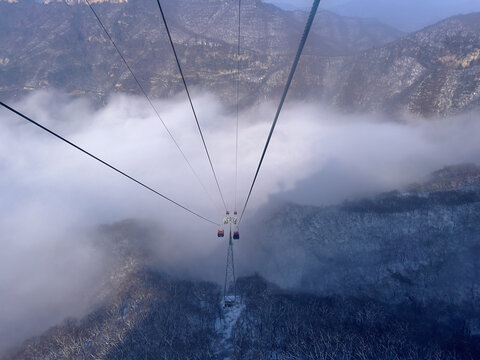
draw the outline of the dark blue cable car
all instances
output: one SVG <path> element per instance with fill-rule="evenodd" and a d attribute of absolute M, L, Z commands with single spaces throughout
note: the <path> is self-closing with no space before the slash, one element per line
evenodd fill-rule
<path fill-rule="evenodd" d="M 220 230 L 222 229 L 218 230 L 217 236 L 220 238 L 220 237 L 224 237 L 224 230 Z"/>
<path fill-rule="evenodd" d="M 239 231 L 235 231 L 233 235 L 233 239 L 235 240 L 239 240 L 240 236 L 239 235 Z"/>

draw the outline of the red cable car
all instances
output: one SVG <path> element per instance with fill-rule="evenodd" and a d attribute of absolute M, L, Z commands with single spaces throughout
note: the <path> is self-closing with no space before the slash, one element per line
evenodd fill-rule
<path fill-rule="evenodd" d="M 235 240 L 239 240 L 240 236 L 239 235 L 239 231 L 235 231 L 233 235 L 233 239 Z"/>
<path fill-rule="evenodd" d="M 224 230 L 218 230 L 217 236 L 220 238 L 220 237 L 224 237 Z"/>

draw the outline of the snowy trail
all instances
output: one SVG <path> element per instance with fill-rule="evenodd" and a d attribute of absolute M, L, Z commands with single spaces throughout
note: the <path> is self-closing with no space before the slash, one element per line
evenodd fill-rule
<path fill-rule="evenodd" d="M 233 306 L 223 308 L 224 314 L 223 319 L 217 319 L 216 330 L 218 335 L 218 339 L 215 344 L 216 354 L 218 359 L 226 360 L 230 360 L 230 358 L 233 353 L 233 347 L 232 330 L 246 305 L 238 303 Z"/>

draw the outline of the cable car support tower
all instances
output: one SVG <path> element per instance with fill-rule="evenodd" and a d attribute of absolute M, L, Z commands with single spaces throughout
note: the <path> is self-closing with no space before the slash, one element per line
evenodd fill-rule
<path fill-rule="evenodd" d="M 228 210 L 224 219 L 224 225 L 228 225 L 229 229 L 228 247 L 227 254 L 226 268 L 225 272 L 224 293 L 224 306 L 227 307 L 234 306 L 237 302 L 236 280 L 235 275 L 234 257 L 233 246 L 233 239 L 239 240 L 239 234 L 238 230 L 234 230 L 232 237 L 232 225 L 236 227 L 237 221 L 237 211 L 234 212 L 234 216 L 230 216 Z"/>

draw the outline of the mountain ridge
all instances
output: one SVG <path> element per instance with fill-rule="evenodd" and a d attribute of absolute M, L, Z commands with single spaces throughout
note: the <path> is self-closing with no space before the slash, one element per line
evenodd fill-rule
<path fill-rule="evenodd" d="M 131 77 L 123 66 L 86 5 L 66 6 L 62 3 L 39 4 L 26 0 L 15 4 L 2 3 L 9 20 L 2 24 L 0 39 L 2 45 L 0 73 L 4 79 L 0 87 L 0 94 L 7 97 L 22 96 L 35 89 L 53 88 L 102 100 L 114 92 L 140 93 Z M 226 102 L 232 102 L 234 89 L 233 82 L 236 69 L 236 25 L 236 8 L 234 4 L 203 0 L 192 5 L 191 1 L 165 1 L 163 5 L 190 86 L 204 88 L 219 95 Z M 244 105 L 267 98 L 280 91 L 283 74 L 289 66 L 304 26 L 306 13 L 285 11 L 263 2 L 249 1 L 243 3 L 243 19 L 241 70 L 241 100 Z M 121 4 L 98 3 L 94 6 L 146 90 L 156 97 L 168 97 L 182 90 L 169 45 L 155 5 L 148 3 L 143 7 L 137 0 Z M 322 11 L 318 16 L 324 20 L 315 22 L 309 42 L 313 44 L 308 51 L 320 54 L 343 55 L 396 39 L 402 33 L 385 25 L 361 19 L 345 18 Z"/>
<path fill-rule="evenodd" d="M 478 109 L 480 101 L 480 12 L 452 17 L 414 33 L 407 35 L 374 21 L 343 17 L 327 12 L 319 12 L 292 85 L 289 99 L 322 102 L 347 112 L 414 113 L 426 118 L 459 114 Z M 5 98 L 21 97 L 36 89 L 55 88 L 75 96 L 86 96 L 101 102 L 117 92 L 139 94 L 139 89 L 87 7 L 83 4 L 68 6 L 64 3 L 39 4 L 25 0 L 18 3 L 0 3 L 7 16 L 0 26 L 0 74 L 3 79 L 0 89 L 0 95 Z M 216 94 L 225 104 L 234 106 L 236 69 L 236 30 L 237 8 L 229 2 L 200 0 L 192 5 L 191 0 L 165 1 L 164 6 L 184 72 L 190 87 Z M 304 25 L 306 13 L 284 11 L 270 4 L 252 0 L 243 4 L 242 51 L 240 59 L 240 106 L 247 106 L 279 98 Z M 145 89 L 152 97 L 165 98 L 183 91 L 171 50 L 154 4 L 131 1 L 122 4 L 100 3 L 93 5 Z"/>

